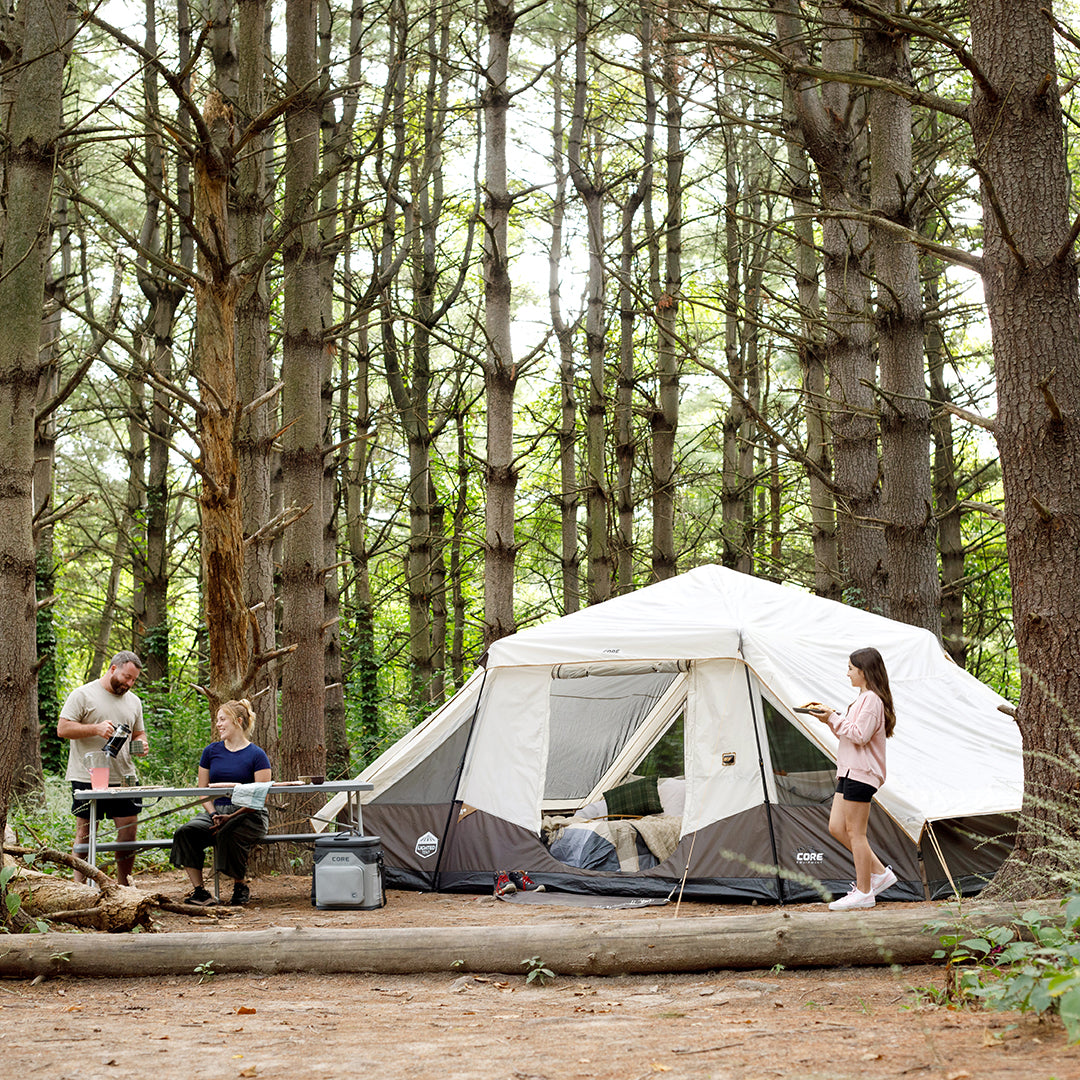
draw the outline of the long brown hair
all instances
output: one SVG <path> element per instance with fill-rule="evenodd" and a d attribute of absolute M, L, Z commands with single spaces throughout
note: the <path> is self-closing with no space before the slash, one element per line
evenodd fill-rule
<path fill-rule="evenodd" d="M 867 689 L 872 690 L 881 700 L 884 706 L 885 728 L 885 737 L 891 737 L 895 729 L 896 719 L 888 675 L 881 655 L 877 649 L 872 647 L 866 647 L 854 651 L 849 657 L 849 662 L 864 675 Z"/>

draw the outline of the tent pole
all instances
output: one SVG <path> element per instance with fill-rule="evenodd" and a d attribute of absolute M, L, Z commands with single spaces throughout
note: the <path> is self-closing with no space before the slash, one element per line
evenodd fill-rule
<path fill-rule="evenodd" d="M 954 880 L 932 826 L 931 822 L 927 820 L 924 827 L 926 834 L 929 838 L 934 851 L 944 871 L 952 889 L 955 897 L 958 901 L 962 899 L 962 895 Z"/>
<path fill-rule="evenodd" d="M 469 723 L 469 730 L 455 777 L 454 792 L 444 830 L 444 838 L 439 850 L 433 874 L 432 891 L 439 891 L 439 881 L 443 857 L 449 846 L 455 816 L 459 814 L 461 800 L 457 798 L 461 779 L 473 736 L 488 671 L 485 667 L 478 693 L 476 705 Z"/>
<path fill-rule="evenodd" d="M 779 862 L 771 805 L 765 771 L 758 717 L 755 705 L 755 696 L 750 675 L 749 665 L 743 660 L 753 724 L 758 755 L 759 772 L 761 779 L 773 863 L 776 869 L 777 893 L 778 902 L 783 905 L 785 901 L 783 879 Z"/>

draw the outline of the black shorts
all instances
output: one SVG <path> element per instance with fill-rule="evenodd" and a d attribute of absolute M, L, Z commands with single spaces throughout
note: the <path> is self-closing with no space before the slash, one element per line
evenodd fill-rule
<path fill-rule="evenodd" d="M 109 799 L 98 801 L 98 816 L 112 818 L 137 817 L 142 808 L 142 799 Z M 89 820 L 90 816 L 90 800 L 76 800 L 73 795 L 78 791 L 91 790 L 92 784 L 74 780 L 70 782 L 72 790 L 72 812 L 77 817 Z"/>
<path fill-rule="evenodd" d="M 845 801 L 849 801 L 861 803 L 870 803 L 877 791 L 876 787 L 853 779 L 848 776 L 838 777 L 836 793 L 841 794 Z"/>

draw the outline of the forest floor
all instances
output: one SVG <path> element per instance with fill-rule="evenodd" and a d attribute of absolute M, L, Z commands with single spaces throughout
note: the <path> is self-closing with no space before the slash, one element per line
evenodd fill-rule
<path fill-rule="evenodd" d="M 234 1077 L 335 1078 L 352 1074 L 413 1080 L 632 1080 L 664 1076 L 670 1080 L 893 1080 L 1080 1080 L 1080 1047 L 1067 1044 L 1060 1021 L 933 1004 L 945 981 L 939 966 L 738 971 L 585 978 L 559 976 L 542 986 L 521 975 L 220 974 L 202 977 L 194 970 L 214 958 L 193 955 L 191 976 L 0 981 L 0 1059 L 9 1078 L 230 1080 Z M 571 923 L 610 918 L 672 918 L 673 906 L 631 912 L 504 903 L 492 897 L 389 892 L 387 907 L 372 911 L 315 911 L 310 904 L 310 876 L 282 875 L 254 880 L 251 906 L 214 917 L 159 913 L 160 930 L 233 932 L 281 927 L 357 927 L 514 926 L 532 919 Z M 139 874 L 137 887 L 181 898 L 186 890 L 180 873 Z M 748 913 L 746 907 L 683 903 L 679 918 Z"/>

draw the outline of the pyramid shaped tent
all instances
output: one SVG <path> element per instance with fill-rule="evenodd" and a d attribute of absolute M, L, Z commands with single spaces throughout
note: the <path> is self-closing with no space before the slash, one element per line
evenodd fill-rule
<path fill-rule="evenodd" d="M 889 673 L 898 718 L 888 746 L 888 776 L 871 809 L 870 841 L 901 878 L 888 896 L 911 899 L 979 889 L 1007 853 L 1023 786 L 1021 743 L 1015 723 L 997 707 L 1005 700 L 951 662 L 930 632 L 717 566 L 707 566 L 499 640 L 458 694 L 373 762 L 359 777 L 374 784 L 364 801 L 364 830 L 380 835 L 389 885 L 458 892 L 489 889 L 496 870 L 522 869 L 552 889 L 626 896 L 664 896 L 680 885 L 685 895 L 713 899 L 805 900 L 818 897 L 817 885 L 844 891 L 853 873 L 850 855 L 829 836 L 827 825 L 835 779 L 836 738 L 826 725 L 792 708 L 817 699 L 842 711 L 855 695 L 846 677 L 848 654 L 864 645 L 879 648 Z M 667 830 L 671 841 L 658 851 L 656 836 Z"/>

